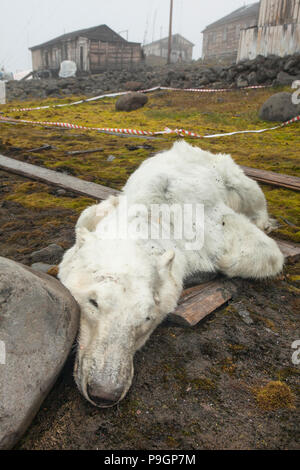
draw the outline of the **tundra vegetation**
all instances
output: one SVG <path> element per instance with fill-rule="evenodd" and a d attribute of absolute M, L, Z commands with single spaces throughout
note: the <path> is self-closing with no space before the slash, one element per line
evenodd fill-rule
<path fill-rule="evenodd" d="M 238 281 L 238 294 L 230 305 L 221 309 L 193 329 L 185 329 L 166 323 L 156 330 L 147 344 L 136 356 L 134 385 L 126 398 L 116 409 L 99 411 L 79 395 L 72 376 L 74 356 L 70 357 L 64 371 L 18 448 L 25 449 L 94 449 L 145 448 L 149 449 L 246 448 L 297 448 L 299 389 L 299 367 L 292 364 L 292 342 L 299 337 L 299 263 L 286 266 L 282 275 L 271 281 Z M 32 120 L 70 122 L 93 126 L 125 127 L 152 130 L 180 127 L 203 134 L 210 134 L 273 126 L 258 119 L 258 110 L 265 100 L 277 91 L 290 91 L 289 87 L 213 94 L 201 94 L 160 91 L 149 95 L 149 103 L 142 109 L 129 113 L 116 112 L 114 98 L 77 106 L 30 112 L 11 112 L 12 108 L 21 106 L 19 102 L 13 102 L 0 108 L 5 115 Z M 174 137 L 159 137 L 150 140 L 133 137 L 124 137 L 38 126 L 1 124 L 0 151 L 5 155 L 119 189 L 144 159 L 172 145 Z M 0 248 L 2 255 L 28 264 L 31 252 L 55 242 L 68 249 L 74 242 L 74 226 L 81 211 L 95 201 L 69 193 L 61 193 L 55 188 L 1 171 Z M 230 153 L 238 164 L 299 176 L 300 133 L 298 123 L 278 130 L 262 134 L 244 135 L 202 140 L 186 139 L 190 143 L 214 152 Z M 261 185 L 268 202 L 270 215 L 278 219 L 279 227 L 272 235 L 295 242 L 300 240 L 299 195 L 294 191 Z M 99 153 L 71 156 L 66 152 L 93 148 L 103 148 Z M 57 103 L 57 99 L 26 102 L 27 107 Z M 253 321 L 251 325 L 244 323 L 240 312 L 246 310 Z M 54 149 L 38 152 L 27 152 L 48 143 Z M 66 102 L 82 98 L 77 96 L 62 100 Z M 112 162 L 106 161 L 111 154 L 116 157 Z M 265 397 L 270 392 L 270 400 L 266 403 Z M 277 383 L 285 383 L 290 391 Z"/>

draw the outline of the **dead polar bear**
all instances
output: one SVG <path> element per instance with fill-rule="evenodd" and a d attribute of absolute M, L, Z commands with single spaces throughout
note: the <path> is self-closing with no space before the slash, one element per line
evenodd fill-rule
<path fill-rule="evenodd" d="M 81 214 L 76 227 L 76 243 L 65 255 L 59 269 L 59 278 L 73 294 L 81 308 L 81 321 L 78 350 L 75 367 L 75 380 L 82 393 L 91 403 L 101 407 L 112 406 L 124 398 L 131 385 L 133 374 L 133 358 L 136 351 L 143 346 L 155 328 L 166 316 L 175 309 L 183 287 L 184 280 L 196 273 L 207 273 L 220 272 L 230 277 L 265 278 L 278 274 L 283 266 L 283 257 L 275 242 L 262 231 L 270 227 L 265 198 L 257 183 L 247 177 L 228 155 L 216 155 L 179 141 L 169 150 L 145 161 L 129 179 L 120 197 L 112 197 L 98 205 L 90 207 Z M 172 216 L 167 223 L 160 217 L 150 221 L 149 214 L 150 208 L 159 205 L 182 207 L 187 204 L 196 205 L 202 204 L 204 208 L 204 218 L 196 230 L 204 232 L 204 245 L 187 250 L 187 243 L 190 239 L 162 236 L 157 238 L 134 236 L 120 237 L 118 220 L 123 216 L 129 228 L 146 227 L 154 223 L 166 233 L 166 223 L 176 229 L 176 219 Z M 196 227 L 194 210 L 192 218 Z"/>

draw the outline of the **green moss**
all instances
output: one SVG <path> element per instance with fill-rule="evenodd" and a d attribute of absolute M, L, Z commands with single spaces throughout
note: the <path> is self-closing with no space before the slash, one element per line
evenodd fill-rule
<path fill-rule="evenodd" d="M 244 345 L 235 344 L 233 345 L 234 344 L 230 344 L 228 345 L 230 350 L 237 353 L 238 352 L 244 351 L 246 349 Z"/>
<path fill-rule="evenodd" d="M 231 357 L 227 357 L 221 364 L 221 370 L 227 374 L 229 375 L 233 375 L 235 373 L 236 369 L 237 366 L 234 363 L 232 358 Z"/>
<path fill-rule="evenodd" d="M 266 386 L 254 389 L 253 392 L 255 396 L 258 406 L 263 409 L 267 411 L 271 411 L 283 408 L 291 409 L 295 409 L 295 397 L 290 388 L 284 382 L 278 381 L 270 381 Z"/>
<path fill-rule="evenodd" d="M 294 367 L 285 367 L 275 372 L 279 381 L 284 380 L 290 377 L 299 377 L 300 375 L 300 370 Z"/>
<path fill-rule="evenodd" d="M 216 385 L 215 384 L 211 379 L 204 377 L 200 378 L 194 379 L 191 380 L 191 384 L 195 389 L 200 390 L 210 390 L 215 389 Z"/>
<path fill-rule="evenodd" d="M 64 197 L 56 197 L 46 191 L 38 191 L 42 186 L 37 183 L 24 183 L 20 185 L 15 185 L 14 193 L 4 199 L 19 203 L 26 207 L 39 209 L 56 208 L 71 209 L 78 213 L 82 211 L 90 205 L 94 204 L 94 200 L 83 197 L 70 198 Z M 41 185 L 46 189 L 49 189 L 45 185 Z"/>

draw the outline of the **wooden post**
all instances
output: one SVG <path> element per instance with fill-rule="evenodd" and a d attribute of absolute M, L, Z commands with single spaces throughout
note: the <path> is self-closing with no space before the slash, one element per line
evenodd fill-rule
<path fill-rule="evenodd" d="M 170 17 L 169 32 L 169 36 L 168 53 L 168 62 L 167 60 L 168 66 L 171 62 L 171 58 L 172 42 L 172 31 L 173 13 L 173 0 L 170 0 Z"/>

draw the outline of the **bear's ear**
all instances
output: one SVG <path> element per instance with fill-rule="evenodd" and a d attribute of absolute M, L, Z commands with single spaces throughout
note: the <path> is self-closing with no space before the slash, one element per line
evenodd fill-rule
<path fill-rule="evenodd" d="M 175 252 L 172 250 L 168 250 L 161 256 L 160 260 L 160 264 L 161 268 L 165 268 L 171 270 L 172 266 L 175 256 Z"/>
<path fill-rule="evenodd" d="M 81 248 L 85 242 L 92 238 L 91 236 L 91 232 L 89 232 L 86 228 L 82 227 L 77 229 L 76 230 L 76 244 L 78 248 Z"/>

